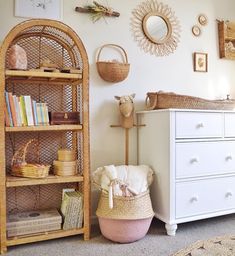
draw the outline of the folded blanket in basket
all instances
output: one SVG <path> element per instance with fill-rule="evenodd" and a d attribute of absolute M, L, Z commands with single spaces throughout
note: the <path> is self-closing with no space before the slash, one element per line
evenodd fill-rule
<path fill-rule="evenodd" d="M 109 165 L 110 166 L 99 167 L 93 174 L 93 182 L 101 188 L 105 192 L 109 193 L 110 200 L 110 208 L 112 208 L 112 195 L 119 196 L 127 196 L 136 195 L 141 193 L 147 191 L 149 187 L 152 182 L 153 176 L 153 171 L 149 166 L 145 165 L 134 166 L 132 165 L 123 165 L 119 166 Z M 123 191 L 122 186 L 124 185 L 130 193 L 123 195 Z"/>

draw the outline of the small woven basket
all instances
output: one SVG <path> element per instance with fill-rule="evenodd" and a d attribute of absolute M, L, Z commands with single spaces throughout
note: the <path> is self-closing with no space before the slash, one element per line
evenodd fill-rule
<path fill-rule="evenodd" d="M 154 212 L 153 212 L 151 200 L 150 198 L 149 191 L 147 191 L 142 193 L 135 196 L 128 197 L 118 196 L 114 196 L 113 199 L 113 209 L 109 208 L 109 199 L 108 194 L 107 194 L 103 192 L 101 193 L 96 214 L 99 217 L 114 219 L 131 220 L 143 219 L 150 218 L 154 216 Z"/>
<path fill-rule="evenodd" d="M 147 94 L 145 103 L 148 110 L 161 109 L 173 108 L 186 109 L 200 109 L 221 110 L 233 110 L 235 107 L 235 100 L 209 100 L 197 97 L 190 96 L 177 94 L 173 93 L 164 92 L 158 91 L 160 92 L 148 92 Z"/>
<path fill-rule="evenodd" d="M 26 160 L 26 156 L 28 152 L 29 145 L 36 142 L 37 141 L 33 139 L 31 140 L 30 140 L 16 151 L 12 159 L 11 166 L 11 175 L 20 177 L 35 178 L 43 178 L 47 177 L 49 173 L 50 165 L 46 165 L 34 163 L 27 163 Z M 37 156 L 39 153 L 37 149 L 37 151 Z"/>
<path fill-rule="evenodd" d="M 120 82 L 126 79 L 129 73 L 130 65 L 128 62 L 127 54 L 124 49 L 120 46 L 115 44 L 105 44 L 107 45 L 103 45 L 99 50 L 96 63 L 98 72 L 101 78 L 106 81 L 115 83 L 116 82 Z M 110 61 L 100 61 L 100 55 L 103 48 L 108 46 L 115 47 L 121 49 L 123 54 L 124 62 L 122 63 Z"/>

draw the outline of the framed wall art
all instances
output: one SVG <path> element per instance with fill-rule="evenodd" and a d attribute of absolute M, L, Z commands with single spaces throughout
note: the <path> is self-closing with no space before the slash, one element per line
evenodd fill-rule
<path fill-rule="evenodd" d="M 198 25 L 194 25 L 192 28 L 192 31 L 193 35 L 197 37 L 201 35 L 201 30 L 199 26 Z"/>
<path fill-rule="evenodd" d="M 32 18 L 41 18 L 58 20 L 62 20 L 62 16 L 63 8 L 62 9 L 63 1 L 61 0 L 15 0 L 15 16 L 21 17 Z"/>
<path fill-rule="evenodd" d="M 204 14 L 200 14 L 198 17 L 198 21 L 200 24 L 200 25 L 204 26 L 208 24 L 208 19 L 206 15 Z"/>
<path fill-rule="evenodd" d="M 208 57 L 207 53 L 203 53 L 195 52 L 194 55 L 194 71 L 197 72 L 207 72 L 208 68 Z"/>

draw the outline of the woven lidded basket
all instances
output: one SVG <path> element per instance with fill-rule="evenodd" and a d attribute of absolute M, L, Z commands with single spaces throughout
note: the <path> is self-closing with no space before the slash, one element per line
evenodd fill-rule
<path fill-rule="evenodd" d="M 34 163 L 27 163 L 26 160 L 26 156 L 28 152 L 29 145 L 36 142 L 37 141 L 33 139 L 31 140 L 30 140 L 16 151 L 12 159 L 11 166 L 11 175 L 20 177 L 35 178 L 43 178 L 47 177 L 49 173 L 50 165 L 46 165 Z M 37 156 L 39 153 L 37 149 L 37 151 Z"/>
<path fill-rule="evenodd" d="M 190 96 L 177 94 L 173 93 L 164 92 L 158 91 L 160 92 L 148 92 L 146 98 L 145 103 L 148 110 L 161 109 L 171 108 L 188 109 L 200 109 L 221 110 L 233 110 L 235 107 L 235 100 L 209 100 L 197 97 Z"/>
<path fill-rule="evenodd" d="M 101 193 L 96 214 L 99 217 L 115 219 L 120 219 L 133 220 L 149 218 L 154 216 L 154 213 L 152 207 L 149 191 L 147 191 L 142 193 L 135 196 L 128 197 L 118 196 L 114 196 L 113 199 L 113 207 L 111 210 L 109 207 L 109 201 L 108 194 L 107 194 L 103 192 Z"/>
<path fill-rule="evenodd" d="M 124 49 L 120 46 L 115 44 L 105 44 L 107 45 L 103 45 L 99 50 L 97 57 L 96 66 L 97 64 L 97 69 L 99 74 L 102 79 L 108 82 L 120 82 L 126 79 L 129 73 L 130 65 L 128 62 L 128 59 L 127 54 Z M 100 54 L 104 47 L 108 47 L 107 46 L 115 47 L 121 49 L 123 56 L 124 62 L 122 63 L 111 61 L 100 61 Z"/>

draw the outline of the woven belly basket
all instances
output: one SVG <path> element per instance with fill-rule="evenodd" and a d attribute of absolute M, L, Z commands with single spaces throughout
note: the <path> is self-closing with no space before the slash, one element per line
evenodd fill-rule
<path fill-rule="evenodd" d="M 113 207 L 111 210 L 109 207 L 109 201 L 108 194 L 102 193 L 101 194 L 98 206 L 96 213 L 98 217 L 101 231 L 104 236 L 109 239 L 116 242 L 124 243 L 128 243 L 133 242 L 140 239 L 145 236 L 149 228 L 152 219 L 154 215 L 150 198 L 149 191 L 147 191 L 136 196 L 127 197 L 117 196 L 113 196 Z"/>

